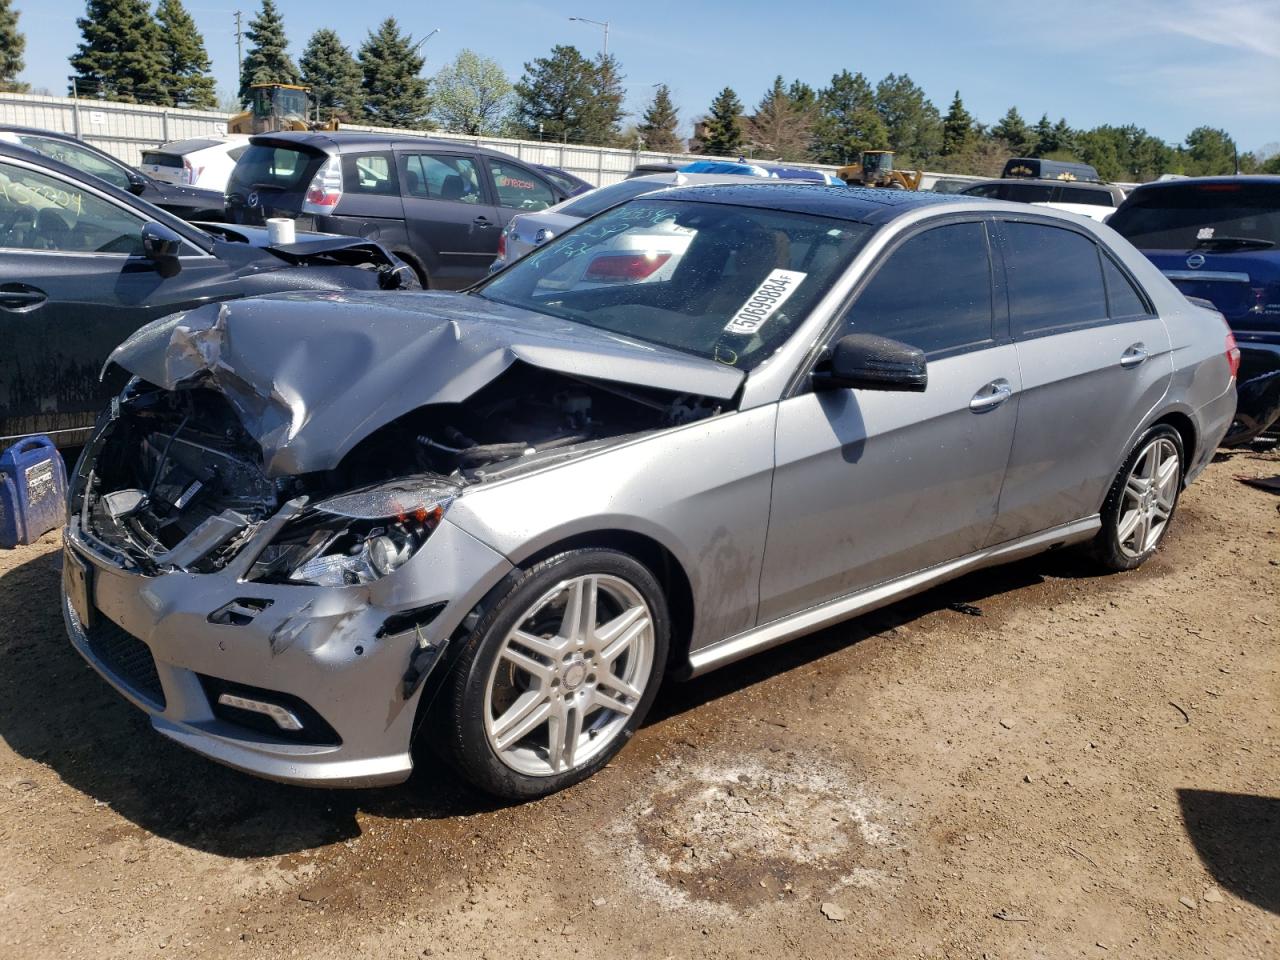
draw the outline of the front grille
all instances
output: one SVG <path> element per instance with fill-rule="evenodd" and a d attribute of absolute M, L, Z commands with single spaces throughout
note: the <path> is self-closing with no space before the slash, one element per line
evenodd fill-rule
<path fill-rule="evenodd" d="M 93 626 L 86 631 L 86 640 L 91 651 L 115 677 L 133 693 L 160 709 L 164 709 L 166 701 L 153 656 L 145 643 L 98 613 Z"/>

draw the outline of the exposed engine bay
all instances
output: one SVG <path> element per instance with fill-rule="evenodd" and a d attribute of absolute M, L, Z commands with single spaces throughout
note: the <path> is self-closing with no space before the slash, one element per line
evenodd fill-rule
<path fill-rule="evenodd" d="M 113 407 L 113 417 L 88 448 L 73 487 L 72 509 L 79 514 L 82 531 L 121 563 L 150 574 L 174 568 L 209 573 L 224 568 L 268 522 L 278 528 L 243 573 L 246 579 L 336 585 L 366 582 L 388 573 L 411 555 L 439 521 L 448 503 L 468 486 L 579 456 L 627 437 L 696 421 L 722 412 L 724 401 L 566 375 L 516 363 L 462 403 L 424 405 L 365 437 L 334 469 L 272 478 L 264 468 L 261 448 L 224 395 L 198 380 L 169 391 L 136 379 Z"/>

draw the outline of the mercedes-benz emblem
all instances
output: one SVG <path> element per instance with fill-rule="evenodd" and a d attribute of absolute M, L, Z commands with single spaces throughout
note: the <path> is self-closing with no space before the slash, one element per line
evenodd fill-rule
<path fill-rule="evenodd" d="M 1205 258 L 1202 254 L 1196 253 L 1188 257 L 1186 263 L 1187 267 L 1193 269 L 1197 269 L 1203 266 L 1205 262 Z"/>
<path fill-rule="evenodd" d="M 251 192 L 247 198 L 247 205 L 252 208 L 259 206 L 259 194 L 256 192 Z M 1201 258 L 1202 262 L 1203 258 Z"/>

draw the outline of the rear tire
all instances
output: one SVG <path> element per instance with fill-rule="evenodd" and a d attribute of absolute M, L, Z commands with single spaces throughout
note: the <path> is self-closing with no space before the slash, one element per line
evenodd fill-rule
<path fill-rule="evenodd" d="M 1127 458 L 1112 485 L 1101 512 L 1102 527 L 1091 546 L 1092 557 L 1107 570 L 1118 571 L 1134 569 L 1146 561 L 1159 547 L 1173 518 L 1182 485 L 1185 457 L 1181 436 L 1168 424 L 1158 424 L 1144 433 Z"/>
<path fill-rule="evenodd" d="M 618 753 L 641 724 L 656 695 L 664 671 L 670 634 L 670 619 L 662 589 L 650 571 L 631 556 L 609 549 L 580 549 L 558 554 L 521 573 L 499 597 L 487 604 L 452 668 L 437 715 L 436 734 L 443 756 L 465 780 L 485 792 L 510 800 L 528 800 L 551 794 L 590 777 Z"/>

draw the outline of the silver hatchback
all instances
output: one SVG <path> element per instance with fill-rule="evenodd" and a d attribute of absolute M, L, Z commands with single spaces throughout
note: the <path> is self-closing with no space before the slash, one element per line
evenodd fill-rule
<path fill-rule="evenodd" d="M 633 736 L 665 679 L 694 676 L 975 569 L 1078 543 L 1110 570 L 1141 565 L 1167 532 L 1182 487 L 1204 468 L 1233 416 L 1236 350 L 1221 316 L 1189 301 L 1121 237 L 1099 223 L 1016 205 L 928 194 L 807 186 L 688 187 L 644 196 L 602 212 L 465 294 L 292 294 L 203 307 L 149 325 L 111 356 L 135 378 L 103 418 L 73 477 L 62 606 L 73 645 L 166 736 L 217 761 L 273 779 L 324 785 L 390 784 L 409 776 L 415 738 L 429 738 L 471 784 L 509 798 L 542 796 L 593 774 Z"/>

